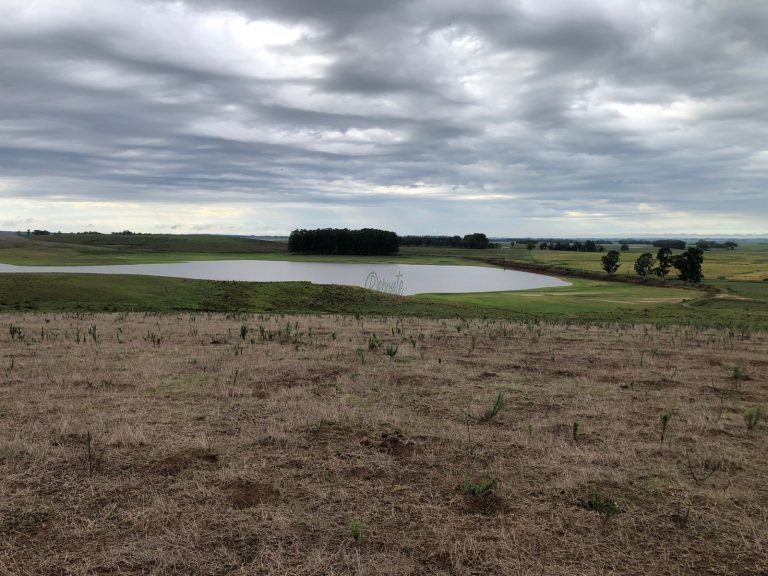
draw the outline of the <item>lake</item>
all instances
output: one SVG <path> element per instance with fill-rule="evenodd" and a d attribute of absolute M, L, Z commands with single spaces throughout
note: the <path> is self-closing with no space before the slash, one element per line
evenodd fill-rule
<path fill-rule="evenodd" d="M 473 266 L 415 265 L 403 264 L 351 264 L 249 260 L 221 260 L 172 263 L 90 266 L 14 266 L 0 263 L 0 273 L 79 273 L 147 275 L 210 280 L 267 282 L 290 281 L 305 281 L 320 284 L 337 284 L 363 287 L 393 294 L 408 295 L 423 293 L 452 293 L 510 291 L 568 286 L 568 283 L 554 277 L 525 272 Z"/>

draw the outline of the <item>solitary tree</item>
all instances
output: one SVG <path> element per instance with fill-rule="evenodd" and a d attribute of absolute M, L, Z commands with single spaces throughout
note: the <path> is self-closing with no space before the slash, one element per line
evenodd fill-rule
<path fill-rule="evenodd" d="M 658 262 L 657 267 L 653 270 L 655 274 L 661 278 L 664 278 L 668 274 L 672 264 L 672 256 L 671 249 L 667 247 L 663 247 L 658 250 L 656 258 Z"/>
<path fill-rule="evenodd" d="M 614 274 L 618 269 L 620 265 L 620 253 L 615 250 L 611 250 L 601 258 L 602 266 L 603 270 L 610 275 Z"/>
<path fill-rule="evenodd" d="M 680 279 L 686 282 L 693 283 L 697 283 L 701 281 L 702 275 L 701 269 L 703 261 L 703 250 L 698 247 L 689 247 L 686 252 L 672 257 L 672 265 L 678 270 Z"/>
<path fill-rule="evenodd" d="M 623 252 L 628 251 L 629 249 L 629 245 L 626 243 L 622 243 L 620 246 L 620 250 Z"/>
<path fill-rule="evenodd" d="M 638 275 L 644 277 L 649 275 L 653 272 L 654 268 L 653 267 L 655 260 L 651 253 L 643 253 L 636 261 L 634 265 L 634 269 Z"/>

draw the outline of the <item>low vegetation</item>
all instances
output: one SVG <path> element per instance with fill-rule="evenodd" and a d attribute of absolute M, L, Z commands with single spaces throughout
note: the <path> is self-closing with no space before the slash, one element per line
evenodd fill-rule
<path fill-rule="evenodd" d="M 768 333 L 679 326 L 569 325 L 496 319 L 286 315 L 278 314 L 19 312 L 0 316 L 0 574 L 368 574 L 759 574 L 764 570 L 768 523 L 765 498 Z M 741 379 L 732 378 L 732 367 L 741 366 Z"/>

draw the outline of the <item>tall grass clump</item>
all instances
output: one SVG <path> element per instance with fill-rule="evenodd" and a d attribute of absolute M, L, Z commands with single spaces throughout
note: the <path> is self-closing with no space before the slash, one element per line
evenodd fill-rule
<path fill-rule="evenodd" d="M 479 422 L 488 422 L 492 420 L 506 407 L 507 401 L 505 394 L 500 391 L 492 405 L 491 405 L 480 415 L 475 417 L 474 419 Z"/>
<path fill-rule="evenodd" d="M 668 433 L 669 428 L 669 424 L 673 415 L 673 411 L 668 411 L 663 413 L 662 413 L 660 417 L 661 422 L 660 445 L 663 452 L 663 445 Z"/>
<path fill-rule="evenodd" d="M 744 417 L 746 426 L 749 431 L 755 430 L 761 420 L 765 419 L 766 415 L 766 408 L 762 405 L 757 405 L 747 410 L 744 414 Z"/>

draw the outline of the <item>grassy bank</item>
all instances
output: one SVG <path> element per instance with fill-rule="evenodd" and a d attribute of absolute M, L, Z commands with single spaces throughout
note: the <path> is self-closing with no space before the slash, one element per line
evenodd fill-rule
<path fill-rule="evenodd" d="M 517 322 L 262 315 L 169 314 L 0 314 L 0 573 L 9 574 L 209 574 L 284 574 L 449 575 L 492 574 L 605 575 L 762 574 L 768 528 L 765 485 L 767 423 L 758 417 L 750 430 L 747 417 L 768 404 L 767 334 L 676 328 L 572 326 Z"/>
<path fill-rule="evenodd" d="M 172 312 L 182 311 L 368 314 L 390 316 L 418 316 L 436 318 L 476 318 L 531 319 L 564 322 L 683 324 L 740 328 L 748 330 L 768 328 L 768 306 L 762 301 L 712 297 L 695 290 L 653 288 L 619 283 L 604 283 L 574 279 L 571 287 L 527 291 L 466 294 L 427 294 L 414 297 L 401 297 L 375 293 L 360 288 L 295 282 L 256 283 L 207 281 L 145 276 L 76 274 L 0 274 L 0 311 L 80 312 L 118 311 Z"/>
<path fill-rule="evenodd" d="M 300 312 L 329 313 L 447 316 L 468 315 L 475 316 L 483 312 L 468 305 L 424 302 L 415 299 L 377 294 L 360 288 L 299 282 L 228 282 L 127 275 L 59 274 L 0 274 L 0 310 L 14 311 L 127 311 L 164 312 L 186 311 L 295 313 Z"/>
<path fill-rule="evenodd" d="M 707 293 L 700 290 L 679 288 L 661 288 L 615 282 L 605 282 L 572 278 L 567 279 L 573 284 L 569 287 L 509 292 L 419 295 L 415 298 L 444 303 L 451 302 L 507 310 L 525 311 L 527 315 L 551 321 L 649 323 L 660 325 L 673 324 L 728 327 L 749 327 L 753 329 L 765 329 L 768 325 L 768 303 L 764 298 L 746 299 L 741 297 L 730 298 L 725 295 Z"/>

